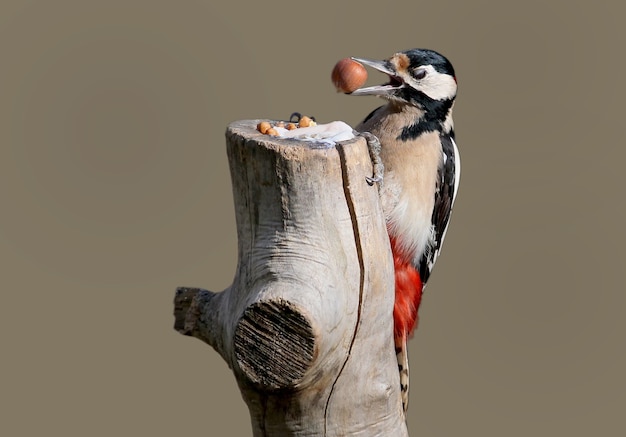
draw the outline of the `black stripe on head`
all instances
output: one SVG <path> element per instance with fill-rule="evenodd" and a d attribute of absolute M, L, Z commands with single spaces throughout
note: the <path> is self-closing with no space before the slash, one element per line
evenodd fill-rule
<path fill-rule="evenodd" d="M 410 67 L 413 68 L 423 65 L 432 65 L 437 72 L 449 75 L 456 78 L 452 64 L 442 55 L 435 51 L 427 49 L 412 49 L 403 52 L 410 59 Z"/>

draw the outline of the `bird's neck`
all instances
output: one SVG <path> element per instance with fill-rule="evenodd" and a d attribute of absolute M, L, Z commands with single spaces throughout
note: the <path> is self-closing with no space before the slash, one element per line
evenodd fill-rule
<path fill-rule="evenodd" d="M 396 105 L 395 110 L 410 114 L 413 121 L 405 126 L 400 134 L 399 139 L 403 141 L 411 141 L 428 132 L 438 132 L 448 135 L 453 135 L 453 125 L 452 112 L 454 100 L 445 100 L 443 101 L 431 101 L 421 107 L 417 107 L 412 105 Z"/>

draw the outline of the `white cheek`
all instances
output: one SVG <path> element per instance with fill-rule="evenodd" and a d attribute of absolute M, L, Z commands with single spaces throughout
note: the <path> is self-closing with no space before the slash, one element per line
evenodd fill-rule
<path fill-rule="evenodd" d="M 425 67 L 428 72 L 425 78 L 419 81 L 411 80 L 411 86 L 421 91 L 434 100 L 445 100 L 455 97 L 457 89 L 457 85 L 455 79 L 449 75 L 437 72 L 432 66 Z"/>
<path fill-rule="evenodd" d="M 421 88 L 424 93 L 433 99 L 440 100 L 450 99 L 456 95 L 457 84 L 453 77 L 433 71 L 433 73 L 423 80 L 421 84 Z"/>

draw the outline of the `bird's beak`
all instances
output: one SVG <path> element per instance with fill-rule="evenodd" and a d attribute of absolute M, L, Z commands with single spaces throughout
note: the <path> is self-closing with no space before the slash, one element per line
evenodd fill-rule
<path fill-rule="evenodd" d="M 388 83 L 381 85 L 367 87 L 358 89 L 348 94 L 353 95 L 374 95 L 385 96 L 393 94 L 397 90 L 404 87 L 404 82 L 397 74 L 392 64 L 388 61 L 377 61 L 352 57 L 352 59 L 362 64 L 373 68 L 388 75 L 390 79 Z"/>

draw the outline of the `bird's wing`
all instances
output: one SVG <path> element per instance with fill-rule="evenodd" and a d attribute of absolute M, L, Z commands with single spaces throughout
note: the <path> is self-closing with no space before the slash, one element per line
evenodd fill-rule
<path fill-rule="evenodd" d="M 370 112 L 355 128 L 356 131 L 362 132 L 364 128 L 365 123 L 373 117 L 376 112 L 385 107 L 385 105 L 381 105 Z"/>
<path fill-rule="evenodd" d="M 434 239 L 433 243 L 429 249 L 424 252 L 419 264 L 419 272 L 424 286 L 428 280 L 436 260 L 440 252 L 448 225 L 453 205 L 458 189 L 460 174 L 460 158 L 457 146 L 452 135 L 441 134 L 440 138 L 442 146 L 443 156 L 442 164 L 439 171 L 432 218 Z"/>

